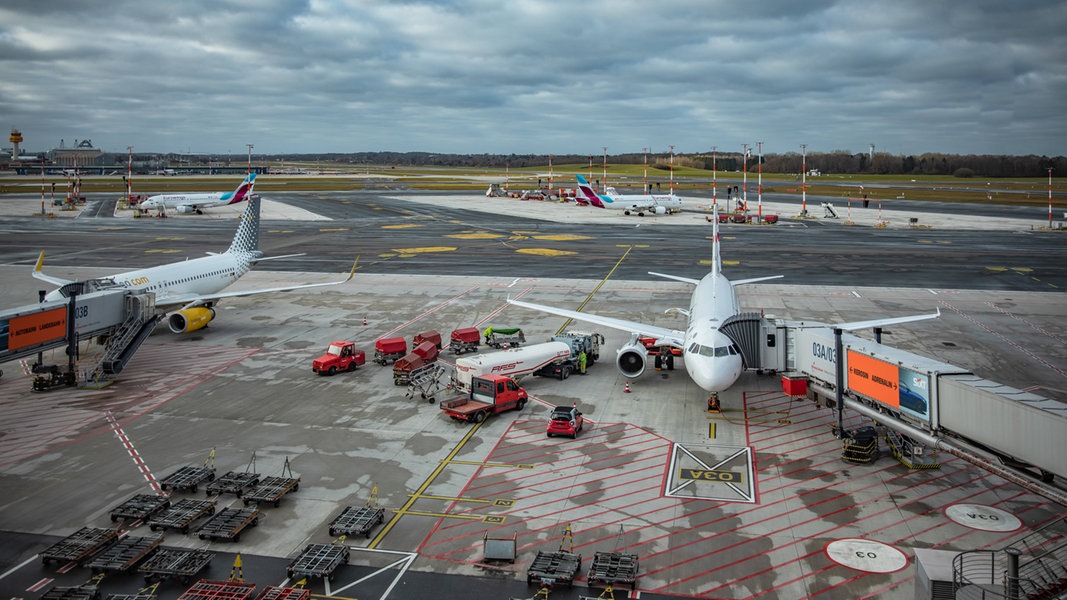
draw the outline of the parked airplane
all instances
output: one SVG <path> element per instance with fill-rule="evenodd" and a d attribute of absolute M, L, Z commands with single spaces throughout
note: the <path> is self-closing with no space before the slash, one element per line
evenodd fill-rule
<path fill-rule="evenodd" d="M 251 197 L 229 249 L 221 253 L 209 253 L 209 256 L 121 273 L 85 282 L 86 286 L 71 285 L 77 282 L 46 275 L 42 270 L 44 250 L 40 255 L 33 272 L 33 277 L 62 287 L 47 294 L 44 300 L 61 300 L 70 296 L 71 290 L 86 287 L 95 291 L 115 286 L 155 293 L 156 308 L 169 313 L 168 326 L 173 333 L 193 332 L 204 327 L 216 316 L 213 307 L 220 299 L 341 284 L 352 279 L 356 269 L 355 263 L 347 279 L 329 282 L 226 292 L 221 291 L 236 281 L 260 261 L 297 256 L 293 255 L 265 257 L 258 248 L 260 207 L 259 197 Z"/>
<path fill-rule="evenodd" d="M 729 318 L 741 313 L 735 286 L 778 278 L 782 275 L 748 279 L 732 282 L 721 273 L 720 241 L 717 212 L 714 208 L 711 272 L 699 280 L 652 272 L 649 274 L 695 285 L 689 309 L 671 309 L 687 316 L 688 320 L 685 330 L 677 330 L 620 319 L 525 302 L 508 298 L 510 304 L 568 318 L 631 332 L 631 339 L 618 352 L 616 364 L 620 372 L 628 378 L 636 378 L 644 372 L 647 361 L 648 351 L 638 337 L 653 337 L 655 346 L 666 346 L 683 350 L 685 367 L 691 378 L 697 385 L 711 394 L 711 399 L 717 401 L 717 394 L 732 386 L 739 376 L 744 366 L 740 349 L 720 328 Z M 844 330 L 851 330 L 895 324 L 939 317 L 939 309 L 936 314 L 908 316 L 834 325 Z M 674 359 L 668 355 L 669 365 Z"/>
<path fill-rule="evenodd" d="M 615 193 L 614 188 L 608 188 L 606 194 L 597 194 L 589 184 L 585 177 L 579 174 L 576 178 L 581 192 L 580 199 L 599 208 L 609 208 L 623 210 L 625 215 L 636 214 L 643 217 L 646 213 L 660 215 L 680 211 L 683 204 L 681 198 L 671 193 L 664 195 L 660 194 L 646 195 L 624 195 Z"/>
<path fill-rule="evenodd" d="M 164 194 L 152 196 L 138 205 L 144 211 L 155 209 L 159 210 L 174 209 L 180 213 L 187 214 L 191 213 L 202 214 L 205 208 L 234 204 L 243 201 L 252 195 L 256 174 L 251 172 L 233 192 L 221 193 L 223 192 L 181 194 Z"/>

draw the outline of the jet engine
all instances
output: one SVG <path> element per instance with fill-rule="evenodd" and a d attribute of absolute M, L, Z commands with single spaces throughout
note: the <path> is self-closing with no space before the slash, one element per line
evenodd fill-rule
<path fill-rule="evenodd" d="M 186 205 L 178 205 L 176 209 L 179 213 L 184 214 L 190 214 L 198 211 L 194 206 Z"/>
<path fill-rule="evenodd" d="M 617 361 L 617 369 L 624 375 L 630 378 L 635 378 L 641 375 L 645 369 L 647 361 L 647 350 L 643 344 L 637 342 L 626 345 L 618 350 Z"/>
<path fill-rule="evenodd" d="M 215 314 L 214 309 L 203 307 L 195 307 L 174 312 L 169 315 L 168 320 L 169 329 L 174 333 L 183 333 L 195 331 L 204 328 L 214 318 Z"/>
<path fill-rule="evenodd" d="M 652 206 L 651 210 L 654 214 L 658 215 L 662 215 L 667 214 L 667 212 L 666 207 L 658 205 L 653 207 Z"/>

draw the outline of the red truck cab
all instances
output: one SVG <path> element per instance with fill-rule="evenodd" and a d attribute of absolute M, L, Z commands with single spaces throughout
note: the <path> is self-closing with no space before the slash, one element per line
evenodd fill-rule
<path fill-rule="evenodd" d="M 477 423 L 484 421 L 487 416 L 508 410 L 522 410 L 527 401 L 527 392 L 510 377 L 499 375 L 487 375 L 472 378 L 470 393 L 441 403 L 440 407 L 451 419 Z"/>
<path fill-rule="evenodd" d="M 340 371 L 352 371 L 366 362 L 365 351 L 356 349 L 354 343 L 345 341 L 335 341 L 330 344 L 325 354 L 315 359 L 312 366 L 313 371 L 321 375 L 333 375 Z"/>

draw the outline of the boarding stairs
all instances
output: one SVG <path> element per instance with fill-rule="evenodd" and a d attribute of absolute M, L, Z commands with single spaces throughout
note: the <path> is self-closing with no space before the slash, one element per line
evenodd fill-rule
<path fill-rule="evenodd" d="M 953 584 L 956 598 L 962 600 L 991 600 L 1008 599 L 1031 600 L 1061 600 L 1067 598 L 1067 517 L 1063 517 L 1008 544 L 1001 550 L 980 550 L 959 553 L 953 561 Z"/>
<path fill-rule="evenodd" d="M 126 318 L 107 339 L 103 354 L 86 378 L 88 382 L 101 383 L 120 373 L 139 347 L 147 338 L 164 315 L 155 313 L 154 292 L 146 294 L 130 294 L 125 297 L 125 306 Z"/>
<path fill-rule="evenodd" d="M 885 439 L 893 456 L 902 464 L 911 469 L 938 469 L 942 466 L 937 460 L 936 450 L 931 450 L 920 444 L 916 443 L 909 438 L 900 434 L 887 426 L 885 430 Z"/>
<path fill-rule="evenodd" d="M 447 385 L 444 380 L 446 369 L 441 363 L 434 362 L 415 369 L 411 372 L 407 388 L 406 398 L 413 398 L 417 395 L 431 404 L 435 402 L 437 393 L 445 389 Z"/>

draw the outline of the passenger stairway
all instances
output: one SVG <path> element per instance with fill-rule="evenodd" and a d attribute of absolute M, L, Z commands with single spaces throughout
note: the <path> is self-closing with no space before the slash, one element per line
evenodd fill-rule
<path fill-rule="evenodd" d="M 953 583 L 956 598 L 964 599 L 977 598 L 995 600 L 1000 598 L 1030 600 L 1061 600 L 1067 597 L 1067 517 L 1063 517 L 1010 543 L 1002 550 L 982 550 L 960 553 L 953 561 Z"/>
<path fill-rule="evenodd" d="M 936 450 L 931 451 L 921 445 L 916 443 L 892 429 L 887 427 L 885 431 L 885 438 L 892 454 L 900 463 L 911 469 L 940 469 L 941 465 L 937 460 Z"/>
<path fill-rule="evenodd" d="M 126 297 L 126 320 L 108 337 L 103 355 L 87 377 L 87 382 L 96 383 L 108 381 L 111 377 L 120 373 L 139 347 L 147 338 L 164 315 L 155 313 L 154 294 L 145 294 L 135 295 L 131 294 Z"/>
<path fill-rule="evenodd" d="M 424 400 L 431 404 L 435 402 L 437 393 L 445 389 L 447 385 L 444 380 L 445 367 L 435 361 L 411 371 L 408 383 L 408 390 L 405 396 L 410 399 L 418 395 Z"/>

